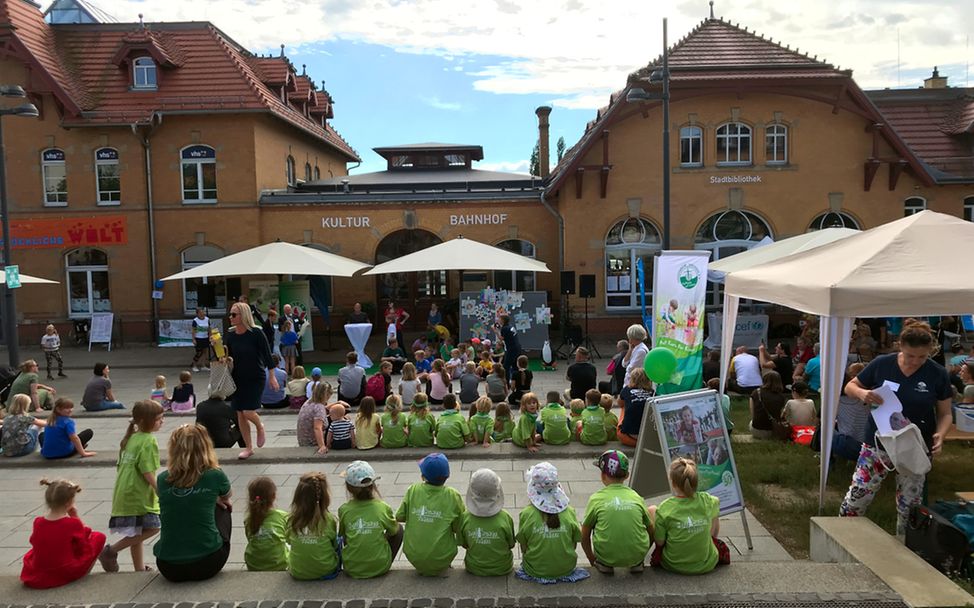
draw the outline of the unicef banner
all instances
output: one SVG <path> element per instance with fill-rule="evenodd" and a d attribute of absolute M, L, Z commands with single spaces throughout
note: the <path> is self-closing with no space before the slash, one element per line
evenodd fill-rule
<path fill-rule="evenodd" d="M 657 394 L 669 394 L 699 389 L 702 385 L 702 356 L 707 280 L 707 269 L 710 251 L 665 251 L 654 259 L 653 296 L 653 346 L 669 349 L 676 357 L 676 370 L 668 382 L 658 384 Z"/>

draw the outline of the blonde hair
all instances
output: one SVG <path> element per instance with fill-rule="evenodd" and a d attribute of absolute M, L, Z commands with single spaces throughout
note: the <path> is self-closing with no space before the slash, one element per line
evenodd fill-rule
<path fill-rule="evenodd" d="M 398 421 L 402 403 L 401 397 L 399 395 L 391 394 L 385 399 L 385 412 L 389 413 L 392 421 L 398 425 Z"/>
<path fill-rule="evenodd" d="M 417 376 L 417 371 L 415 365 L 411 362 L 406 362 L 403 366 L 401 372 L 401 381 L 411 381 L 416 380 Z"/>
<path fill-rule="evenodd" d="M 132 416 L 128 422 L 125 434 L 120 443 L 120 450 L 124 451 L 129 440 L 136 431 L 147 433 L 152 431 L 155 425 L 156 418 L 164 413 L 163 406 L 156 401 L 152 400 L 143 400 L 135 403 L 132 410 Z"/>
<path fill-rule="evenodd" d="M 426 418 L 428 411 L 428 407 L 425 407 L 428 403 L 428 398 L 426 394 L 422 392 L 419 392 L 414 395 L 413 403 L 410 409 L 411 414 L 417 415 L 421 412 L 423 414 L 417 417 L 424 419 Z M 420 407 L 422 404 L 424 407 Z"/>
<path fill-rule="evenodd" d="M 326 477 L 323 472 L 308 472 L 301 476 L 293 495 L 291 511 L 289 517 L 289 524 L 293 532 L 297 533 L 317 531 L 320 525 L 325 521 L 330 503 L 330 495 Z"/>
<path fill-rule="evenodd" d="M 236 312 L 238 313 L 245 328 L 250 329 L 260 329 L 260 326 L 257 325 L 253 317 L 249 304 L 238 301 L 231 306 L 231 312 Z"/>
<path fill-rule="evenodd" d="M 48 324 L 45 328 L 45 332 L 47 332 L 49 330 L 54 330 L 52 331 L 56 334 L 58 333 L 55 326 L 52 324 Z"/>
<path fill-rule="evenodd" d="M 474 373 L 477 367 L 476 363 L 472 361 L 467 361 L 469 362 L 466 362 L 464 367 L 466 372 L 469 373 Z"/>
<path fill-rule="evenodd" d="M 359 406 L 358 414 L 356 418 L 356 426 L 359 420 L 362 420 L 364 425 L 371 425 L 376 411 L 376 403 L 374 398 L 370 396 L 366 396 L 361 399 Z"/>
<path fill-rule="evenodd" d="M 491 398 L 486 396 L 481 396 L 475 403 L 475 409 L 477 413 L 489 413 L 493 405 Z"/>
<path fill-rule="evenodd" d="M 27 359 L 21 363 L 20 368 L 21 372 L 28 373 L 31 368 L 37 364 L 36 360 L 32 359 Z"/>
<path fill-rule="evenodd" d="M 600 398 L 599 404 L 607 413 L 611 411 L 613 404 L 613 396 L 607 393 L 603 393 Z"/>
<path fill-rule="evenodd" d="M 331 386 L 328 382 L 322 380 L 316 384 L 312 392 L 311 402 L 326 404 L 333 393 L 333 390 Z"/>
<path fill-rule="evenodd" d="M 522 409 L 527 403 L 532 402 L 540 407 L 540 402 L 538 396 L 533 392 L 527 392 L 522 395 L 521 399 L 521 403 Z"/>
<path fill-rule="evenodd" d="M 646 374 L 645 370 L 641 368 L 635 368 L 630 373 L 629 385 L 644 390 L 652 390 L 652 383 Z"/>
<path fill-rule="evenodd" d="M 155 388 L 159 389 L 160 388 L 166 388 L 166 377 L 162 375 L 157 375 L 155 378 Z"/>
<path fill-rule="evenodd" d="M 13 398 L 7 412 L 8 415 L 25 415 L 28 411 L 32 402 L 31 397 L 25 394 L 18 394 L 13 396 Z"/>
<path fill-rule="evenodd" d="M 252 479 L 248 485 L 248 499 L 247 514 L 245 518 L 245 526 L 251 535 L 256 535 L 259 531 L 269 512 L 273 507 L 277 492 L 276 484 L 269 476 L 259 476 Z"/>
<path fill-rule="evenodd" d="M 303 379 L 307 376 L 303 366 L 296 366 L 292 372 L 292 379 Z"/>
<path fill-rule="evenodd" d="M 698 478 L 697 465 L 693 460 L 686 458 L 678 458 L 671 463 L 669 471 L 669 479 L 672 486 L 676 489 L 683 493 L 684 497 L 691 498 L 696 494 L 698 483 Z"/>
<path fill-rule="evenodd" d="M 580 413 L 584 410 L 586 406 L 586 402 L 581 399 L 572 399 L 569 404 L 569 407 L 572 414 Z"/>
<path fill-rule="evenodd" d="M 63 509 L 70 506 L 73 502 L 77 494 L 81 492 L 81 486 L 75 483 L 67 480 L 59 479 L 51 481 L 45 478 L 40 480 L 40 485 L 46 486 L 45 495 L 45 502 L 48 508 L 52 510 L 57 509 Z"/>
<path fill-rule="evenodd" d="M 168 482 L 171 486 L 181 488 L 192 488 L 207 470 L 219 468 L 219 464 L 212 441 L 206 429 L 198 424 L 184 424 L 174 430 L 170 437 L 168 445 Z"/>

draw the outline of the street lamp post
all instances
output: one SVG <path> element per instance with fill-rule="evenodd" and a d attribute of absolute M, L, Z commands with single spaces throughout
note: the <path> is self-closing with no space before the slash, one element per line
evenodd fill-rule
<path fill-rule="evenodd" d="M 630 89 L 625 100 L 630 103 L 661 99 L 663 112 L 662 143 L 662 170 L 663 196 L 662 200 L 663 222 L 662 249 L 667 251 L 670 247 L 670 122 L 669 118 L 670 86 L 670 76 L 668 65 L 667 18 L 663 18 L 663 38 L 662 69 L 653 71 L 650 75 L 650 83 L 658 82 L 662 84 L 662 93 L 650 92 L 640 88 Z"/>
<path fill-rule="evenodd" d="M 15 107 L 0 109 L 0 213 L 2 217 L 3 255 L 5 265 L 10 265 L 12 260 L 8 203 L 5 166 L 5 150 L 2 127 L 2 117 L 7 115 L 31 117 L 37 117 L 39 113 L 36 107 L 30 103 L 24 103 Z M 6 339 L 10 366 L 15 367 L 20 364 L 18 336 L 17 332 L 15 290 L 5 284 L 4 289 L 4 333 Z M 15 85 L 1 85 L 0 90 L 0 97 L 26 98 L 26 93 L 22 87 Z"/>

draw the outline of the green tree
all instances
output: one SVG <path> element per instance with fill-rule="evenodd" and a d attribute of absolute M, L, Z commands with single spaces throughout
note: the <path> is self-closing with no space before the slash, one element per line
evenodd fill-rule
<path fill-rule="evenodd" d="M 540 175 L 540 142 L 537 140 L 531 153 L 529 164 L 530 164 L 529 171 L 531 175 Z"/>
<path fill-rule="evenodd" d="M 564 155 L 566 148 L 565 140 L 562 135 L 557 141 L 556 146 L 557 162 L 560 163 Z"/>

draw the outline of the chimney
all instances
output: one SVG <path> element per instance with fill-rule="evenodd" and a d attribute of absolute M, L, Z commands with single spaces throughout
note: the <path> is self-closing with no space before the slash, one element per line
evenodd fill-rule
<path fill-rule="evenodd" d="M 937 89 L 948 88 L 947 82 L 948 78 L 939 76 L 938 66 L 935 66 L 931 77 L 924 80 L 924 89 Z"/>
<path fill-rule="evenodd" d="M 541 106 L 536 109 L 536 114 L 538 118 L 539 142 L 539 167 L 540 177 L 547 178 L 550 172 L 549 149 L 549 118 L 552 108 L 547 106 Z"/>

